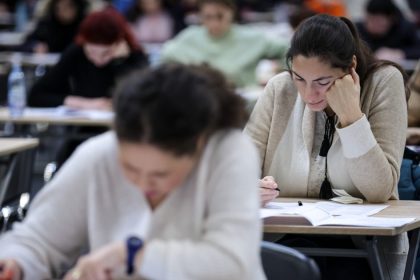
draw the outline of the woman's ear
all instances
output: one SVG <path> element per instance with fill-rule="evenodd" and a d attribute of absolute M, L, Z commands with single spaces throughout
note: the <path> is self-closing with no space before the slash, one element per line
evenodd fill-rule
<path fill-rule="evenodd" d="M 352 68 L 356 69 L 357 65 L 357 59 L 355 55 L 353 55 L 351 66 L 351 68 Z"/>

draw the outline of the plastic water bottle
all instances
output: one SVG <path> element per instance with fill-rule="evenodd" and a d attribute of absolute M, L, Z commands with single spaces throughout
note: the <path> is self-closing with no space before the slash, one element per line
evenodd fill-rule
<path fill-rule="evenodd" d="M 11 117 L 18 117 L 23 115 L 24 110 L 26 106 L 26 94 L 25 77 L 21 67 L 19 63 L 13 62 L 11 71 L 9 75 L 8 82 L 8 104 L 9 112 Z"/>

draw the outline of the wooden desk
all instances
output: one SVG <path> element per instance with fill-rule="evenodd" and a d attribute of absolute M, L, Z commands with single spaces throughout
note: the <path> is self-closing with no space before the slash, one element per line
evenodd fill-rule
<path fill-rule="evenodd" d="M 0 138 L 0 156 L 7 156 L 13 154 L 30 149 L 37 147 L 39 143 L 38 139 L 28 138 Z"/>
<path fill-rule="evenodd" d="M 99 126 L 110 127 L 112 124 L 112 118 L 92 118 L 77 116 L 61 116 L 52 114 L 45 114 L 31 113 L 30 109 L 25 111 L 24 116 L 16 118 L 11 118 L 9 114 L 8 109 L 4 108 L 0 108 L 0 122 L 4 123 L 9 122 L 16 124 L 35 124 L 42 123 L 52 125 L 62 125 L 85 126 Z"/>
<path fill-rule="evenodd" d="M 405 280 L 411 280 L 413 274 L 416 255 L 418 250 L 420 235 L 420 201 L 410 201 L 403 200 L 399 201 L 390 201 L 384 204 L 391 205 L 373 216 L 376 217 L 412 217 L 417 218 L 412 222 L 401 227 L 381 228 L 376 227 L 328 226 L 280 225 L 271 224 L 269 225 L 264 225 L 264 233 L 292 234 L 325 235 L 337 235 L 364 236 L 366 240 L 367 249 L 343 249 L 321 248 L 295 248 L 308 255 L 313 256 L 359 257 L 364 257 L 368 259 L 375 279 L 384 279 L 380 258 L 377 245 L 377 238 L 380 236 L 394 236 L 411 231 L 410 245 L 404 277 Z M 295 198 L 279 198 L 278 202 L 296 202 L 300 200 L 304 202 L 316 202 L 320 200 Z"/>
<path fill-rule="evenodd" d="M 1 52 L 0 55 L 0 63 L 11 63 L 14 57 L 23 65 L 26 66 L 36 66 L 40 65 L 49 66 L 53 66 L 59 61 L 60 55 L 61 54 L 53 53 L 48 53 L 42 54 L 32 53 L 10 52 Z"/>
<path fill-rule="evenodd" d="M 21 160 L 20 166 L 19 166 L 21 170 L 19 170 L 20 174 L 19 182 L 23 185 L 23 189 L 29 188 L 31 183 L 31 178 L 34 157 L 35 153 L 35 149 L 39 143 L 38 139 L 30 138 L 0 138 L 0 156 L 2 159 L 1 163 L 6 167 L 4 172 L 0 178 L 1 179 L 0 186 L 0 206 L 2 205 L 6 196 L 8 189 L 10 185 L 12 174 L 17 167 L 18 155 L 22 155 Z"/>

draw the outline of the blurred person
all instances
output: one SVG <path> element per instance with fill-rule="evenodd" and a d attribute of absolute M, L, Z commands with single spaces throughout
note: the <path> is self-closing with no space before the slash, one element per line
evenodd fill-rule
<path fill-rule="evenodd" d="M 305 6 L 316 13 L 322 13 L 331 15 L 336 16 L 346 16 L 347 14 L 346 7 L 345 3 L 341 0 L 305 0 L 304 3 Z"/>
<path fill-rule="evenodd" d="M 112 89 L 118 80 L 133 70 L 147 66 L 147 59 L 140 46 L 136 41 L 128 24 L 120 13 L 111 8 L 89 14 L 81 24 L 79 31 L 76 37 L 76 43 L 70 46 L 62 55 L 58 63 L 36 82 L 30 90 L 28 100 L 28 105 L 34 107 L 51 107 L 64 106 L 76 109 L 111 110 L 111 97 Z M 59 152 L 57 158 L 58 168 L 81 142 L 81 140 L 71 140 L 65 142 Z M 79 130 L 92 134 L 103 132 L 103 128 L 79 128 Z"/>
<path fill-rule="evenodd" d="M 229 79 L 235 83 L 237 87 L 243 87 L 257 84 L 256 73 L 256 68 L 261 59 L 267 58 L 281 60 L 284 56 L 289 42 L 281 40 L 272 40 L 260 32 L 245 26 L 241 26 L 233 23 L 236 12 L 236 6 L 233 0 L 201 0 L 199 3 L 202 26 L 190 26 L 174 38 L 165 44 L 162 51 L 162 61 L 174 61 L 184 63 L 207 63 L 223 72 Z"/>
<path fill-rule="evenodd" d="M 57 64 L 44 76 L 34 84 L 29 93 L 29 105 L 36 107 L 54 107 L 62 105 L 82 109 L 111 109 L 111 90 L 117 79 L 133 69 L 146 66 L 148 61 L 140 46 L 135 40 L 128 24 L 120 14 L 111 8 L 105 10 L 91 13 L 82 23 L 76 38 L 76 43 L 71 45 L 63 54 Z"/>
<path fill-rule="evenodd" d="M 50 52 L 55 53 L 61 53 L 73 42 L 78 30 L 80 24 L 86 15 L 88 7 L 86 0 L 50 0 L 46 15 L 38 21 L 33 32 L 28 35 L 22 48 L 23 50 L 38 53 L 46 53 Z"/>
<path fill-rule="evenodd" d="M 175 33 L 175 23 L 170 12 L 168 5 L 164 0 L 136 0 L 134 4 L 126 13 L 126 18 L 131 24 L 134 33 L 138 42 L 143 43 L 163 43 L 172 37 Z"/>
<path fill-rule="evenodd" d="M 141 73 L 134 73 L 117 87 L 114 105 L 116 116 L 114 123 L 115 130 L 91 139 L 80 147 L 54 178 L 35 198 L 23 223 L 14 225 L 13 230 L 0 237 L 0 279 L 12 275 L 17 279 L 47 279 L 62 277 L 67 268 L 74 266 L 65 276 L 64 280 L 107 279 L 128 279 L 123 271 L 131 272 L 136 279 L 222 279 L 265 280 L 260 259 L 261 222 L 259 216 L 258 192 L 255 186 L 259 171 L 257 153 L 252 143 L 240 130 L 247 118 L 244 103 L 219 72 L 200 66 L 163 65 Z M 80 248 L 88 248 L 89 252 L 80 258 Z"/>
<path fill-rule="evenodd" d="M 361 36 L 368 44 L 375 54 L 376 58 L 390 60 L 399 63 L 406 59 L 420 59 L 420 39 L 416 32 L 416 27 L 414 23 L 408 21 L 396 5 L 392 0 L 369 0 L 365 8 L 366 12 L 364 20 L 356 24 Z"/>

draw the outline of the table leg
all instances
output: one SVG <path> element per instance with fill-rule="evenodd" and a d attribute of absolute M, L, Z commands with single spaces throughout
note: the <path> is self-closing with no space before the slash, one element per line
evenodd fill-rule
<path fill-rule="evenodd" d="M 383 272 L 380 258 L 377 245 L 378 241 L 377 237 L 373 236 L 367 236 L 366 239 L 366 247 L 368 255 L 368 260 L 371 267 L 373 276 L 375 280 L 380 280 L 384 279 L 384 275 Z"/>
<path fill-rule="evenodd" d="M 407 257 L 405 270 L 404 275 L 404 280 L 411 280 L 413 276 L 416 259 L 417 254 L 419 245 L 420 233 L 420 228 L 417 228 L 413 230 L 412 229 L 411 234 L 409 246 L 409 251 Z"/>
<path fill-rule="evenodd" d="M 1 181 L 0 184 L 0 207 L 3 203 L 3 201 L 5 197 L 7 190 L 9 186 L 10 182 L 17 160 L 16 154 L 12 154 L 14 155 L 10 155 L 8 160 L 7 161 L 7 165 L 4 176 Z"/>

